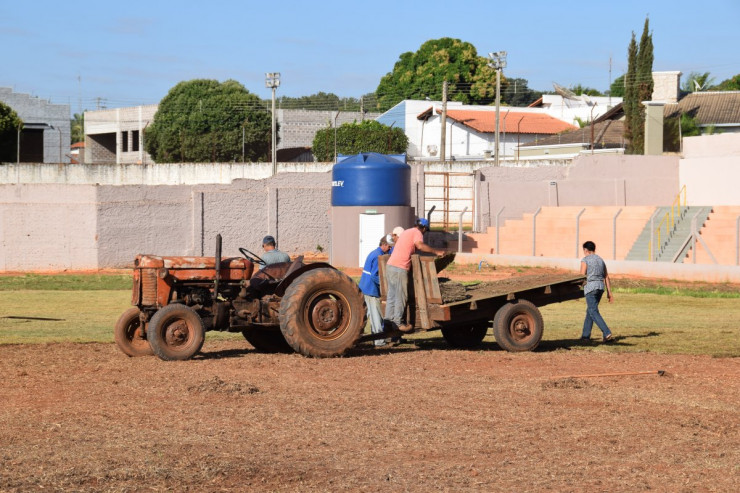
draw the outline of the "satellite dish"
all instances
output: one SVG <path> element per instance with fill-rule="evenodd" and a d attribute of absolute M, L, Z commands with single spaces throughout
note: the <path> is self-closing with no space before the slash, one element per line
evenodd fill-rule
<path fill-rule="evenodd" d="M 579 96 L 574 93 L 570 90 L 554 82 L 553 81 L 553 86 L 556 93 L 560 95 L 567 100 L 580 101 L 584 103 L 588 106 L 592 106 L 593 104 L 590 98 L 585 94 Z"/>
<path fill-rule="evenodd" d="M 565 99 L 569 99 L 574 100 L 581 99 L 572 92 L 572 91 L 554 82 L 553 83 L 553 87 L 556 93 L 560 95 Z"/>

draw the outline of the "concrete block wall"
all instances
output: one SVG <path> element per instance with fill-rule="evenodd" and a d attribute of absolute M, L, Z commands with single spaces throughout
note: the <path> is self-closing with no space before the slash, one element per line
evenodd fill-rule
<path fill-rule="evenodd" d="M 361 122 L 364 116 L 359 112 L 350 112 L 340 111 L 337 117 L 337 111 L 324 111 L 293 109 L 277 109 L 276 118 L 280 126 L 279 133 L 278 149 L 301 147 L 312 147 L 314 137 L 317 131 L 334 126 L 336 117 L 336 125 L 340 126 L 345 123 Z M 364 120 L 372 120 L 379 116 L 379 113 L 365 113 Z"/>
<path fill-rule="evenodd" d="M 25 124 L 45 124 L 50 127 L 43 130 L 44 147 L 43 152 L 43 163 L 69 163 L 71 122 L 70 106 L 66 104 L 55 104 L 43 99 L 27 94 L 14 92 L 11 88 L 0 87 L 0 100 L 15 111 Z"/>
<path fill-rule="evenodd" d="M 70 269 L 98 269 L 97 200 L 97 187 L 93 185 L 68 186 L 64 185 L 0 185 L 0 271 L 50 270 L 55 271 Z"/>

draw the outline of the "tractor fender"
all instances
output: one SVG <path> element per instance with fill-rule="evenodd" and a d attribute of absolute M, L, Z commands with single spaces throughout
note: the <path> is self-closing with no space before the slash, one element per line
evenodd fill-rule
<path fill-rule="evenodd" d="M 285 292 L 292 282 L 304 273 L 315 269 L 324 268 L 328 268 L 336 270 L 336 268 L 329 264 L 324 262 L 319 262 L 315 263 L 307 264 L 292 272 L 291 272 L 284 278 L 280 282 L 277 286 L 274 294 L 281 297 L 285 294 Z"/>

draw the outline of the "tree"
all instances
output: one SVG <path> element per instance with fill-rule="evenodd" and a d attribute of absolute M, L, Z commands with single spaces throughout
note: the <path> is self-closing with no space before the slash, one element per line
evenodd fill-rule
<path fill-rule="evenodd" d="M 680 152 L 681 148 L 680 146 L 681 138 L 685 137 L 701 135 L 701 130 L 693 115 L 687 113 L 683 113 L 677 116 L 666 118 L 664 124 L 664 137 L 663 145 L 664 151 L 673 152 Z"/>
<path fill-rule="evenodd" d="M 615 97 L 625 97 L 625 73 L 615 79 L 610 86 L 609 95 Z"/>
<path fill-rule="evenodd" d="M 335 159 L 335 138 L 336 140 L 336 153 L 348 155 L 364 152 L 376 152 L 388 154 L 395 154 L 406 153 L 408 146 L 408 138 L 402 129 L 389 127 L 373 120 L 367 120 L 360 123 L 346 123 L 336 128 L 328 127 L 317 132 L 313 141 L 313 154 L 318 161 L 328 162 Z"/>
<path fill-rule="evenodd" d="M 734 76 L 721 82 L 721 83 L 714 87 L 714 90 L 723 91 L 740 91 L 740 73 Z"/>
<path fill-rule="evenodd" d="M 577 95 L 598 96 L 603 96 L 603 93 L 593 88 L 588 87 L 578 84 L 571 88 L 572 92 Z"/>
<path fill-rule="evenodd" d="M 415 53 L 410 52 L 402 53 L 394 66 L 393 71 L 383 76 L 376 90 L 379 111 L 385 111 L 404 99 L 424 99 L 441 100 L 443 81 L 448 80 L 448 99 L 469 104 L 491 104 L 495 99 L 495 88 L 496 78 L 495 71 L 487 65 L 489 60 L 478 55 L 474 45 L 454 38 L 442 38 L 425 42 Z"/>
<path fill-rule="evenodd" d="M 627 154 L 644 154 L 644 135 L 645 109 L 641 102 L 651 100 L 654 85 L 652 77 L 653 53 L 652 36 L 649 31 L 649 19 L 646 18 L 639 46 L 636 44 L 634 31 L 628 49 L 628 69 L 625 78 L 626 82 L 625 87 L 624 107 L 625 113 L 625 138 L 629 140 Z"/>
<path fill-rule="evenodd" d="M 22 121 L 14 110 L 2 102 L 0 102 L 0 163 L 7 162 L 15 162 L 17 158 L 18 131 L 23 125 Z"/>
<path fill-rule="evenodd" d="M 146 150 L 156 162 L 216 162 L 241 161 L 243 152 L 246 161 L 267 160 L 270 152 L 271 126 L 271 115 L 257 96 L 251 93 L 237 81 L 230 80 L 220 83 L 216 80 L 196 79 L 177 83 L 162 100 L 152 123 L 147 129 L 144 138 Z"/>
<path fill-rule="evenodd" d="M 542 96 L 542 92 L 530 89 L 528 86 L 528 81 L 523 78 L 509 78 L 502 84 L 501 95 L 501 102 L 510 106 L 527 106 L 537 100 Z"/>
<path fill-rule="evenodd" d="M 693 71 L 688 74 L 688 75 L 681 87 L 683 91 L 690 92 L 696 92 L 710 90 L 714 83 L 715 79 L 711 76 L 709 72 L 701 73 Z"/>
<path fill-rule="evenodd" d="M 84 131 L 84 112 L 80 114 L 75 113 L 71 122 L 71 133 L 70 138 L 72 144 L 79 142 L 84 142 L 85 138 Z"/>

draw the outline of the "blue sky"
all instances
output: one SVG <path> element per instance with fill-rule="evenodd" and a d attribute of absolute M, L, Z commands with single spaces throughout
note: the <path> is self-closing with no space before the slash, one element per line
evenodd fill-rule
<path fill-rule="evenodd" d="M 264 85 L 264 72 L 281 72 L 281 85 L 277 95 L 302 96 L 321 91 L 356 97 L 375 90 L 381 77 L 391 70 L 402 52 L 417 50 L 426 40 L 452 36 L 472 43 L 481 55 L 500 50 L 508 51 L 507 76 L 526 78 L 533 89 L 551 90 L 553 81 L 568 87 L 578 83 L 604 91 L 609 85 L 609 60 L 612 56 L 612 79 L 626 71 L 626 52 L 632 30 L 640 36 L 646 14 L 650 19 L 655 55 L 654 70 L 670 70 L 710 72 L 718 82 L 740 72 L 740 0 L 716 0 L 712 2 L 648 1 L 573 2 L 569 1 L 385 1 L 366 2 L 340 1 L 214 1 L 194 4 L 184 1 L 34 1 L 0 0 L 0 86 L 70 105 L 72 112 L 96 108 L 96 98 L 102 98 L 107 108 L 156 103 L 178 82 L 195 78 L 236 79 L 261 97 L 270 97 Z"/>

